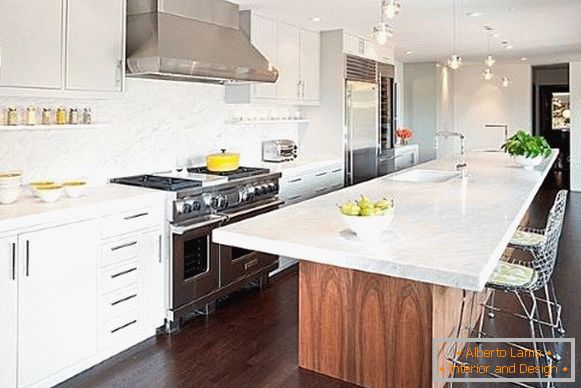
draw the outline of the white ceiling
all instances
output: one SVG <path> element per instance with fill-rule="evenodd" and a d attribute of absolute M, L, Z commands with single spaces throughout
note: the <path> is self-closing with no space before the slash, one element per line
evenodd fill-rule
<path fill-rule="evenodd" d="M 565 62 L 574 53 L 581 55 L 581 0 L 457 0 L 458 29 L 457 52 L 466 59 L 479 60 L 487 53 L 487 34 L 484 29 L 485 25 L 492 26 L 500 36 L 491 40 L 496 56 L 507 61 L 515 61 L 525 57 L 534 63 Z M 453 0 L 400 0 L 403 12 L 390 22 L 395 31 L 394 40 L 397 59 L 406 62 L 431 61 L 444 61 L 452 52 L 452 10 Z M 343 28 L 368 36 L 373 25 L 379 18 L 379 0 L 232 0 L 246 8 L 254 9 L 265 15 L 280 18 L 309 28 L 321 30 Z M 501 41 L 507 41 L 514 47 L 509 50 L 501 48 Z M 470 12 L 482 13 L 479 17 L 466 16 Z M 317 23 L 310 20 L 314 16 L 320 17 L 321 21 Z"/>

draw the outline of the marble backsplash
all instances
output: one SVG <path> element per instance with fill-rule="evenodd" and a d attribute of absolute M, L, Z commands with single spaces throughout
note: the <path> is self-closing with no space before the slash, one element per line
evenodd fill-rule
<path fill-rule="evenodd" d="M 299 125 L 292 123 L 256 125 L 234 125 L 226 123 L 242 109 L 256 109 L 252 107 L 231 106 L 224 103 L 224 86 L 135 79 L 127 79 L 126 92 L 121 96 L 107 100 L 75 100 L 0 97 L 0 107 L 34 105 L 38 107 L 52 106 L 92 107 L 94 122 L 107 124 L 93 128 L 7 131 L 0 131 L 0 170 L 23 170 L 25 181 L 40 179 L 66 179 L 83 177 L 94 183 L 101 183 L 112 177 L 158 171 L 174 168 L 178 160 L 189 159 L 191 164 L 203 164 L 205 155 L 223 148 L 241 153 L 241 163 L 253 165 L 261 159 L 261 142 L 269 139 L 286 138 L 299 141 Z M 288 109 L 287 107 L 267 109 Z"/>

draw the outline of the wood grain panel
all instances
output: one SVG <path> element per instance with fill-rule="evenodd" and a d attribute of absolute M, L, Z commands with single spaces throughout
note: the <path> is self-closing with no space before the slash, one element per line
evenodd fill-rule
<path fill-rule="evenodd" d="M 431 385 L 432 287 L 427 284 L 302 261 L 299 270 L 299 365 L 304 368 L 360 385 L 374 387 L 425 387 Z"/>

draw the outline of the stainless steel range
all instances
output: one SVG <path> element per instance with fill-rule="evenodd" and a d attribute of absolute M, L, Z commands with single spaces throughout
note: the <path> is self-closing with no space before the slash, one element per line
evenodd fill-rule
<path fill-rule="evenodd" d="M 277 209 L 284 202 L 278 199 L 280 173 L 272 173 L 267 169 L 241 167 L 237 170 L 226 173 L 211 173 L 202 167 L 173 172 L 168 172 L 111 179 L 115 183 L 164 190 L 168 192 L 167 209 L 167 225 L 170 261 L 168 270 L 169 278 L 169 304 L 166 331 L 172 331 L 179 328 L 181 321 L 197 313 L 211 313 L 215 306 L 215 301 L 235 290 L 253 283 L 262 287 L 268 283 L 268 273 L 278 267 L 278 256 L 215 244 L 211 239 L 212 229 Z"/>

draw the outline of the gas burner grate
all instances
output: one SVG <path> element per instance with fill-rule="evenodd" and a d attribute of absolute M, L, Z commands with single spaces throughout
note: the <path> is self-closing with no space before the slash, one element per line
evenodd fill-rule
<path fill-rule="evenodd" d="M 192 167 L 187 169 L 189 173 L 199 174 L 214 175 L 226 177 L 230 180 L 233 179 L 237 179 L 267 174 L 271 171 L 265 168 L 239 167 L 237 170 L 221 172 L 215 172 L 211 171 L 206 167 Z"/>
<path fill-rule="evenodd" d="M 202 182 L 194 180 L 176 178 L 151 175 L 139 175 L 137 176 L 125 177 L 112 179 L 111 182 L 116 183 L 147 188 L 169 191 L 178 191 L 178 190 L 194 188 L 202 186 Z"/>

